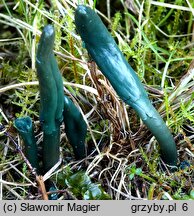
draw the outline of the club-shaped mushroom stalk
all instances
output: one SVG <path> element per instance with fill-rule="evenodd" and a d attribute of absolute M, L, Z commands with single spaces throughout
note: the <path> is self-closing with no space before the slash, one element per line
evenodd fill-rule
<path fill-rule="evenodd" d="M 60 124 L 62 123 L 63 117 L 64 99 L 62 76 L 61 76 L 53 51 L 55 34 L 54 29 L 52 25 L 48 25 L 44 27 L 39 43 L 36 58 L 36 65 L 38 78 L 39 82 L 40 96 L 40 120 L 42 124 L 43 132 L 43 164 L 45 173 L 57 163 L 59 159 L 60 129 Z"/>
<path fill-rule="evenodd" d="M 65 131 L 68 139 L 73 149 L 75 156 L 76 159 L 83 159 L 85 156 L 86 158 L 86 150 L 85 141 L 87 130 L 87 126 L 80 111 L 79 110 L 71 100 L 66 96 L 64 96 L 64 109 L 63 116 L 64 114 Z"/>
<path fill-rule="evenodd" d="M 145 90 L 143 86 L 138 77 L 132 68 L 128 63 L 112 37 L 98 15 L 95 12 L 95 11 L 88 7 L 83 5 L 79 5 L 75 12 L 75 22 L 76 28 L 82 39 L 88 52 L 96 63 L 102 72 L 110 82 L 113 87 L 117 93 L 123 101 L 131 106 L 137 113 L 156 138 L 160 146 L 161 156 L 165 163 L 171 166 L 177 166 L 177 152 L 175 143 L 173 137 L 170 132 L 166 125 L 159 114 L 156 110 L 151 103 Z"/>
<path fill-rule="evenodd" d="M 33 126 L 31 118 L 28 116 L 24 117 L 18 118 L 14 121 L 14 125 L 15 127 L 18 131 L 24 143 L 25 149 L 24 147 L 26 157 L 29 161 L 33 168 L 36 168 L 37 174 L 39 171 L 38 154 L 38 152 L 35 138 Z"/>

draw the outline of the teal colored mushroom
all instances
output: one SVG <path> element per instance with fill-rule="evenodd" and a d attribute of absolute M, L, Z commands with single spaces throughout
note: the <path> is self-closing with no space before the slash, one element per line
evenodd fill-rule
<path fill-rule="evenodd" d="M 87 130 L 87 126 L 80 111 L 79 110 L 72 101 L 71 99 L 70 99 L 66 96 L 64 96 L 64 112 L 63 112 L 65 127 L 65 131 L 68 139 L 73 149 L 75 156 L 76 159 L 83 159 L 85 156 L 86 158 L 86 150 L 85 141 Z"/>
<path fill-rule="evenodd" d="M 62 77 L 61 75 L 53 52 L 55 35 L 54 29 L 52 25 L 48 25 L 44 27 L 39 43 L 36 58 L 36 65 L 38 78 L 39 82 L 40 98 L 40 119 L 43 131 L 43 168 L 46 173 L 50 169 L 58 162 L 60 153 L 59 151 L 60 139 L 60 126 L 63 120 L 63 115 L 64 103 L 63 96 L 64 98 Z"/>
<path fill-rule="evenodd" d="M 65 127 L 65 131 L 68 139 L 73 148 L 76 160 L 86 157 L 86 151 L 85 140 L 87 131 L 87 127 L 82 115 L 79 110 L 67 96 L 64 96 L 63 84 L 62 77 L 60 72 L 53 52 L 55 35 L 54 29 L 52 25 L 48 25 L 44 27 L 39 43 L 36 58 L 36 62 L 37 74 L 39 82 L 40 98 L 40 120 L 43 132 L 42 151 L 41 153 L 42 157 L 43 167 L 41 167 L 41 172 L 45 173 L 55 165 L 59 161 L 60 153 L 59 149 L 60 145 L 60 126 L 64 118 Z M 29 160 L 33 167 L 40 171 L 38 157 L 38 153 L 31 117 L 25 117 L 19 118 L 14 121 L 14 125 L 23 139 L 25 146 L 25 153 L 28 160 Z"/>
<path fill-rule="evenodd" d="M 82 39 L 84 43 L 85 47 L 92 58 L 96 63 L 102 72 L 110 82 L 120 98 L 127 104 L 128 104 L 133 108 L 156 138 L 159 144 L 160 148 L 161 156 L 164 162 L 168 165 L 173 166 L 177 166 L 177 152 L 176 145 L 174 141 L 173 137 L 170 131 L 159 114 L 151 103 L 145 90 L 143 86 L 135 72 L 129 64 L 118 47 L 116 43 L 101 20 L 99 16 L 95 12 L 95 11 L 88 7 L 83 5 L 79 5 L 75 12 L 75 22 L 76 28 Z"/>
<path fill-rule="evenodd" d="M 28 116 L 24 117 L 18 118 L 14 121 L 14 125 L 15 127 L 18 131 L 24 143 L 24 149 L 26 158 L 28 159 L 33 168 L 35 168 L 37 173 L 39 173 L 39 167 L 38 156 L 38 152 L 35 138 L 33 125 L 32 122 L 31 118 Z"/>

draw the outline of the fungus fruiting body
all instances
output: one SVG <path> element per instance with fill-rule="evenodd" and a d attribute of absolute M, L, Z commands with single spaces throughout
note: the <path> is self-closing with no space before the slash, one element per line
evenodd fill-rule
<path fill-rule="evenodd" d="M 129 64 L 122 53 L 119 49 L 116 43 L 101 20 L 99 16 L 95 12 L 95 11 L 88 7 L 83 5 L 79 5 L 75 12 L 75 20 L 76 28 L 82 39 L 84 43 L 85 47 L 92 58 L 96 63 L 102 72 L 110 82 L 120 98 L 126 103 L 130 105 L 137 113 L 156 138 L 160 146 L 161 156 L 165 163 L 171 166 L 177 166 L 177 152 L 175 143 L 173 137 L 170 132 L 168 128 L 157 111 L 156 110 L 151 103 L 145 90 L 143 86 L 135 72 Z"/>

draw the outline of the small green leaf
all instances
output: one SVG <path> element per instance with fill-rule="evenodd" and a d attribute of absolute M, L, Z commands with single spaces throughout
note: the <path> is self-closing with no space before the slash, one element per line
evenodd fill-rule
<path fill-rule="evenodd" d="M 132 180 L 133 179 L 135 174 L 133 173 L 132 172 L 129 176 L 129 179 Z"/>
<path fill-rule="evenodd" d="M 110 196 L 105 192 L 104 191 L 100 185 L 93 183 L 92 183 L 90 178 L 85 172 L 81 171 L 78 172 L 68 177 L 65 181 L 67 185 L 75 196 L 81 198 L 82 198 L 85 200 L 99 200 L 110 199 Z"/>
<path fill-rule="evenodd" d="M 67 178 L 65 181 L 67 185 L 71 190 L 75 196 L 79 196 L 83 190 L 87 190 L 87 186 L 92 183 L 91 182 L 90 177 L 85 173 L 81 171 L 79 172 L 74 174 Z"/>
<path fill-rule="evenodd" d="M 105 200 L 110 199 L 110 196 L 104 192 L 102 188 L 98 185 L 93 183 L 91 184 L 90 184 L 87 190 L 84 194 L 83 196 L 84 200 Z"/>
<path fill-rule="evenodd" d="M 141 168 L 137 168 L 135 172 L 135 174 L 140 175 L 142 173 L 142 169 Z"/>

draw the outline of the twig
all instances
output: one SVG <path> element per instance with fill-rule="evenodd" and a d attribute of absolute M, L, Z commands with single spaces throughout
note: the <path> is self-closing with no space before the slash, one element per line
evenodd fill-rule
<path fill-rule="evenodd" d="M 38 184 L 39 188 L 39 189 L 41 192 L 43 200 L 48 200 L 48 196 L 46 190 L 43 178 L 43 176 L 36 176 L 36 180 Z"/>

